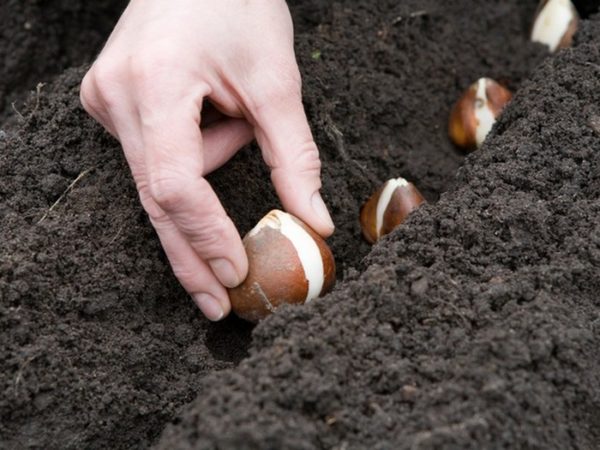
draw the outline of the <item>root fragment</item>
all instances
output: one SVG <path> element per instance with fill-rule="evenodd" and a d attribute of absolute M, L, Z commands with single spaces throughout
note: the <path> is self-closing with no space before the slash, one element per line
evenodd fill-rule
<path fill-rule="evenodd" d="M 55 202 L 50 207 L 40 219 L 36 224 L 39 224 L 45 220 L 48 216 L 66 196 L 82 178 L 95 168 L 88 168 L 80 173 L 70 184 Z"/>

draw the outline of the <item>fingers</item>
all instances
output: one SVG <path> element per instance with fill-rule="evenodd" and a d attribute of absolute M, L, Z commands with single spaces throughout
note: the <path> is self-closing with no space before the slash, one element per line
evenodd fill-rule
<path fill-rule="evenodd" d="M 259 133 L 265 159 L 272 169 L 272 178 L 286 209 L 302 218 L 323 235 L 332 233 L 333 225 L 318 192 L 320 185 L 320 161 L 301 105 L 299 84 L 293 86 L 293 93 L 277 82 L 280 67 L 272 61 L 294 62 L 291 18 L 285 2 L 258 2 L 236 1 L 237 7 L 232 9 L 230 2 L 187 1 L 175 8 L 164 8 L 161 2 L 140 1 L 130 3 L 82 87 L 82 102 L 85 108 L 120 140 L 138 187 L 141 200 L 157 231 L 177 276 L 207 316 L 217 320 L 230 310 L 225 287 L 238 285 L 245 277 L 249 267 L 240 236 L 204 176 L 228 160 L 238 148 L 249 141 L 254 133 Z M 203 101 L 208 97 L 217 110 L 215 114 L 207 114 L 201 132 L 200 113 Z M 245 117 L 252 125 L 252 131 L 243 120 L 222 121 L 218 111 L 231 118 Z M 263 67 L 270 67 L 271 80 L 262 77 Z M 247 99 L 263 101 L 250 108 Z M 214 95 L 219 88 L 223 96 Z"/>
<path fill-rule="evenodd" d="M 157 216 L 152 221 L 175 275 L 186 291 L 190 294 L 201 311 L 209 320 L 218 321 L 227 315 L 230 311 L 230 304 L 227 292 L 215 276 L 210 268 L 191 247 L 186 239 L 167 215 Z"/>
<path fill-rule="evenodd" d="M 202 139 L 198 125 L 199 118 L 195 118 L 184 107 L 168 114 L 161 114 L 158 118 L 142 119 L 142 130 L 147 176 L 147 190 L 153 202 L 161 209 L 157 212 L 147 209 L 155 223 L 164 220 L 162 212 L 172 221 L 201 260 L 205 261 L 212 270 L 219 282 L 227 287 L 235 287 L 246 277 L 248 264 L 247 259 L 241 240 L 234 225 L 225 212 L 212 188 L 202 175 L 204 171 L 202 151 Z"/>
<path fill-rule="evenodd" d="M 209 125 L 201 131 L 199 127 L 201 101 L 206 92 L 196 88 L 194 97 L 187 101 L 174 90 L 164 97 L 154 91 L 151 95 L 124 89 L 118 77 L 105 68 L 99 72 L 91 70 L 82 83 L 81 98 L 84 108 L 114 135 L 120 139 L 136 182 L 142 203 L 148 213 L 178 279 L 208 319 L 219 320 L 230 312 L 229 298 L 225 288 L 236 286 L 245 278 L 247 271 L 247 258 L 239 235 L 203 175 L 215 169 L 232 157 L 235 152 L 253 138 L 253 128 L 244 120 L 226 119 L 217 111 L 207 115 Z"/>
<path fill-rule="evenodd" d="M 272 84 L 276 90 L 267 95 L 263 92 L 263 98 L 255 104 L 253 114 L 256 125 L 255 135 L 262 150 L 264 159 L 271 169 L 271 178 L 285 209 L 303 220 L 322 236 L 327 237 L 333 233 L 334 225 L 319 192 L 321 185 L 320 173 L 321 165 L 318 149 L 313 139 L 302 103 L 299 83 Z"/>
<path fill-rule="evenodd" d="M 210 126 L 202 129 L 204 175 L 210 173 L 225 164 L 238 150 L 252 141 L 254 137 L 254 131 L 251 125 L 247 121 L 240 119 L 225 119 L 214 123 Z"/>

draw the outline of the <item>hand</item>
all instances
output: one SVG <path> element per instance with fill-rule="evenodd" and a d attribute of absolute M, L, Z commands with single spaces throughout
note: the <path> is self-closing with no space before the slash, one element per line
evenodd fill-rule
<path fill-rule="evenodd" d="M 116 26 L 105 47 L 81 83 L 81 100 L 84 108 L 121 142 L 143 205 L 155 228 L 177 278 L 209 319 L 218 320 L 230 313 L 230 305 L 226 288 L 238 285 L 247 275 L 248 262 L 239 234 L 204 176 L 223 164 L 255 137 L 271 170 L 271 179 L 285 209 L 303 220 L 325 237 L 333 233 L 333 224 L 320 195 L 320 159 L 301 101 L 301 82 L 293 48 L 293 28 L 288 8 L 282 0 L 132 0 Z M 219 113 L 201 109 L 207 99 Z"/>

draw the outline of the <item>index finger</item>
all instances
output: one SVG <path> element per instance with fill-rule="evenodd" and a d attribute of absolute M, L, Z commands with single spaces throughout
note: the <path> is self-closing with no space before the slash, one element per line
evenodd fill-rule
<path fill-rule="evenodd" d="M 199 126 L 201 102 L 179 102 L 175 106 L 165 103 L 154 106 L 153 111 L 161 110 L 159 114 L 153 113 L 146 115 L 141 110 L 142 135 L 149 192 L 153 200 L 177 227 L 201 259 L 208 263 L 218 280 L 226 287 L 235 287 L 246 277 L 248 267 L 247 258 L 241 239 L 233 223 L 224 210 L 211 186 L 203 176 L 202 138 Z"/>

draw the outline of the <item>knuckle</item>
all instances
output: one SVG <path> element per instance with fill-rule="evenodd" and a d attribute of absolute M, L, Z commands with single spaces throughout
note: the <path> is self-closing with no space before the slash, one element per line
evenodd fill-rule
<path fill-rule="evenodd" d="M 181 264 L 177 264 L 171 263 L 172 270 L 175 276 L 184 287 L 188 291 L 195 283 L 198 277 L 197 273 L 190 270 L 187 265 Z"/>
<path fill-rule="evenodd" d="M 260 94 L 255 98 L 253 107 L 257 113 L 266 107 L 288 101 L 300 101 L 301 97 L 301 88 L 302 84 L 300 74 L 296 66 L 291 71 L 288 64 L 280 63 L 274 65 L 275 69 L 267 74 L 260 77 L 256 85 L 260 87 L 257 92 Z M 279 66 L 282 70 L 276 70 Z"/>
<path fill-rule="evenodd" d="M 97 108 L 97 103 L 95 83 L 93 79 L 93 73 L 88 71 L 82 81 L 80 89 L 80 100 L 82 105 L 87 112 L 91 113 L 92 110 Z"/>
<path fill-rule="evenodd" d="M 150 175 L 148 185 L 148 190 L 153 201 L 163 210 L 170 211 L 178 208 L 186 198 L 186 192 L 187 178 L 176 172 L 171 170 L 167 170 L 161 169 Z"/>
<path fill-rule="evenodd" d="M 230 221 L 227 217 L 213 214 L 207 217 L 200 226 L 197 233 L 193 233 L 191 240 L 191 244 L 197 249 L 202 251 L 205 254 L 209 254 L 222 248 L 225 242 L 228 242 L 230 226 Z"/>
<path fill-rule="evenodd" d="M 157 51 L 153 52 L 144 51 L 140 54 L 132 57 L 129 66 L 130 83 L 137 98 L 144 117 L 151 117 L 158 111 L 162 110 L 163 106 L 172 102 L 174 97 L 180 94 L 181 89 L 185 91 L 188 87 L 185 82 L 179 82 L 186 72 L 182 66 L 182 62 L 166 52 Z"/>
<path fill-rule="evenodd" d="M 172 45 L 159 44 L 148 50 L 142 50 L 130 59 L 129 70 L 133 83 L 143 89 L 152 91 L 155 89 L 145 89 L 153 87 L 159 79 L 164 78 L 171 77 L 176 73 L 181 63 L 181 59 L 176 57 L 176 50 Z"/>
<path fill-rule="evenodd" d="M 91 70 L 96 81 L 99 89 L 118 83 L 121 79 L 123 75 L 123 67 L 119 62 L 106 58 L 96 62 Z"/>
<path fill-rule="evenodd" d="M 167 222 L 168 217 L 162 208 L 160 208 L 153 198 L 151 194 L 149 189 L 148 184 L 143 181 L 135 182 L 138 192 L 140 201 L 144 209 L 150 218 L 156 229 L 160 228 L 162 224 Z"/>
<path fill-rule="evenodd" d="M 301 81 L 300 74 L 293 70 L 292 72 L 278 78 L 278 82 L 271 85 L 270 92 L 268 90 L 268 94 L 275 96 L 300 96 L 301 90 Z"/>
<path fill-rule="evenodd" d="M 301 98 L 301 82 L 299 76 L 297 77 L 288 75 L 281 77 L 274 83 L 269 86 L 266 91 L 266 97 L 271 100 L 282 100 L 292 98 Z"/>
<path fill-rule="evenodd" d="M 273 171 L 291 174 L 305 175 L 310 177 L 314 176 L 318 177 L 321 171 L 322 164 L 321 162 L 318 148 L 314 140 L 310 139 L 305 141 L 294 144 L 294 152 L 286 154 L 277 154 L 271 155 L 267 162 Z"/>
<path fill-rule="evenodd" d="M 143 84 L 151 81 L 159 70 L 160 62 L 156 60 L 156 58 L 143 53 L 132 59 L 130 68 L 132 80 L 136 84 Z"/>
<path fill-rule="evenodd" d="M 301 171 L 306 172 L 320 172 L 321 168 L 321 162 L 319 152 L 315 142 L 311 140 L 310 142 L 307 142 L 301 145 L 301 149 L 294 164 L 299 167 Z"/>
<path fill-rule="evenodd" d="M 89 75 L 90 83 L 90 91 L 94 93 L 102 99 L 109 109 L 119 99 L 119 87 L 122 83 L 124 78 L 124 65 L 119 61 L 106 58 L 96 62 L 90 71 Z"/>

